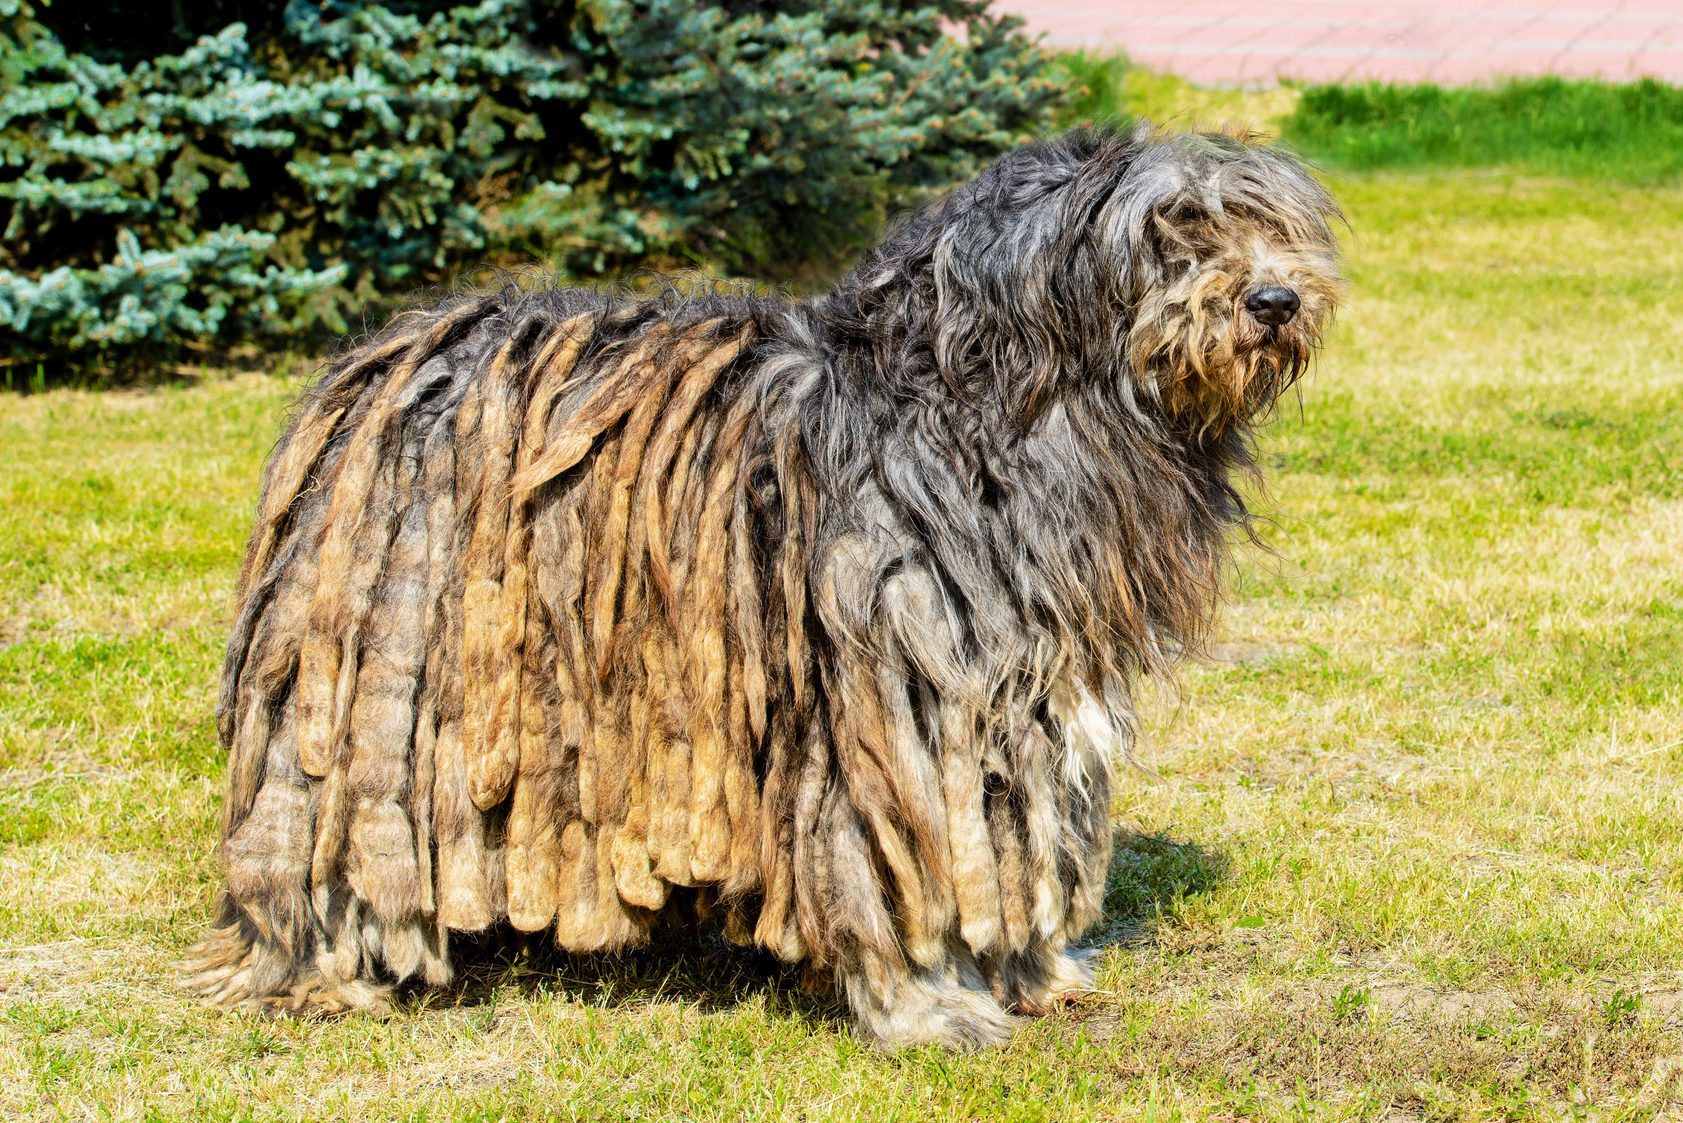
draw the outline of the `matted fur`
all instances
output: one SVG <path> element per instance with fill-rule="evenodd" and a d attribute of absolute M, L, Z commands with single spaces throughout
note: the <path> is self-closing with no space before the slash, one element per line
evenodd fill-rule
<path fill-rule="evenodd" d="M 999 1041 L 1013 1021 L 1092 979 L 1073 943 L 1099 916 L 1110 849 L 1109 780 L 1132 735 L 1131 684 L 1197 643 L 1211 616 L 1225 551 L 1248 517 L 1232 478 L 1251 468 L 1250 427 L 1306 364 L 1338 291 L 1330 198 L 1281 152 L 1225 136 L 1083 133 L 1014 153 L 899 228 L 832 292 L 810 304 L 728 297 L 634 300 L 572 290 L 497 292 L 406 315 L 339 358 L 304 398 L 268 465 L 223 677 L 218 726 L 230 753 L 219 926 L 197 953 L 196 986 L 219 1002 L 329 1008 L 380 1006 L 392 982 L 452 978 L 451 936 L 504 922 L 580 953 L 633 946 L 679 907 L 722 909 L 727 935 L 835 975 L 866 1033 L 885 1043 Z M 1263 282 L 1291 286 L 1304 305 L 1290 325 L 1268 329 L 1245 312 L 1244 295 Z"/>

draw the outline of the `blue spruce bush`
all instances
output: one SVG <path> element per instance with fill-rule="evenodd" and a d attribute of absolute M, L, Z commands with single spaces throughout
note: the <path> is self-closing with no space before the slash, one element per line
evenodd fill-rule
<path fill-rule="evenodd" d="M 161 16 L 156 4 L 0 0 L 0 321 L 7 329 L 0 362 L 106 367 L 177 349 L 309 340 L 349 330 L 403 296 L 477 263 L 544 260 L 577 277 L 609 276 L 643 264 L 700 265 L 780 281 L 823 265 L 919 192 L 949 183 L 1046 124 L 1060 95 L 1038 50 L 980 0 L 832 3 L 665 0 L 487 0 L 472 4 L 211 0 Z"/>

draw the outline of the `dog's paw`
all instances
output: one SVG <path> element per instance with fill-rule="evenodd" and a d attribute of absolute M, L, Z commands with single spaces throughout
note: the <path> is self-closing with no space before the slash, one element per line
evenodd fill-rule
<path fill-rule="evenodd" d="M 935 1044 L 958 1050 L 973 1050 L 1003 1044 L 1009 1040 L 1021 1020 L 1008 1013 L 986 992 L 957 988 L 946 991 L 932 991 L 865 1024 L 861 1018 L 861 1028 L 883 1049 L 892 1051 L 924 1044 Z"/>
<path fill-rule="evenodd" d="M 1071 949 L 1057 954 L 1045 981 L 1019 995 L 1013 1006 L 1018 1013 L 1033 1016 L 1043 1016 L 1053 1012 L 1066 1002 L 1094 989 L 1100 954 L 1098 949 Z"/>
<path fill-rule="evenodd" d="M 847 978 L 847 991 L 860 1033 L 881 1048 L 891 1051 L 924 1044 L 936 1044 L 959 1050 L 978 1049 L 1007 1042 L 1021 1020 L 1007 1012 L 978 978 L 971 978 L 969 973 L 950 969 L 916 976 L 895 977 L 887 987 L 879 977 L 876 986 L 866 986 L 858 976 Z"/>

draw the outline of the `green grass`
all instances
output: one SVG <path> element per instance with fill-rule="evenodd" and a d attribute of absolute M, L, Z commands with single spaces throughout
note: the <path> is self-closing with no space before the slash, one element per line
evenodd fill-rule
<path fill-rule="evenodd" d="M 1195 87 L 1178 78 L 1131 67 L 1123 56 L 1080 52 L 1061 56 L 1056 63 L 1073 94 L 1059 122 L 1063 126 L 1123 122 L 1142 117 L 1164 126 L 1217 128 L 1237 124 L 1277 136 L 1321 165 L 1347 171 L 1496 168 L 1536 175 L 1615 180 L 1638 185 L 1674 184 L 1683 174 L 1683 88 L 1648 79 L 1628 84 L 1546 77 L 1505 81 L 1493 86 L 1447 87 L 1374 83 L 1343 85 L 1285 85 L 1259 92 Z"/>
<path fill-rule="evenodd" d="M 217 662 L 259 468 L 297 381 L 246 376 L 146 391 L 0 396 L 0 1085 L 0 1118 L 737 1119 L 1649 1119 L 1683 1111 L 1683 569 L 1683 189 L 1479 168 L 1331 174 L 1350 219 L 1351 298 L 1322 363 L 1264 441 L 1274 553 L 1239 563 L 1215 656 L 1151 703 L 1149 759 L 1162 779 L 1122 778 L 1100 993 L 989 1054 L 877 1056 L 852 1037 L 837 1006 L 802 998 L 788 976 L 715 945 L 595 962 L 540 958 L 486 963 L 463 988 L 418 1003 L 393 1020 L 269 1021 L 205 1010 L 175 988 L 170 968 L 208 920 L 221 763 L 210 718 Z M 1223 94 L 1185 111 L 1269 121 L 1279 101 Z M 1177 106 L 1172 82 L 1133 93 Z"/>
<path fill-rule="evenodd" d="M 1239 126 L 1277 135 L 1297 103 L 1299 90 L 1285 85 L 1261 92 L 1198 87 L 1172 76 L 1132 67 L 1123 55 L 1079 52 L 1058 56 L 1056 63 L 1062 80 L 1072 92 L 1057 124 L 1064 129 L 1085 125 L 1114 125 L 1143 118 L 1159 126 L 1182 129 Z"/>
<path fill-rule="evenodd" d="M 1287 140 L 1328 163 L 1351 169 L 1500 166 L 1542 175 L 1567 175 L 1645 183 L 1676 180 L 1683 171 L 1683 88 L 1648 79 L 1629 84 L 1538 78 L 1505 82 L 1494 87 L 1452 88 L 1374 84 L 1306 87 L 1284 131 Z"/>

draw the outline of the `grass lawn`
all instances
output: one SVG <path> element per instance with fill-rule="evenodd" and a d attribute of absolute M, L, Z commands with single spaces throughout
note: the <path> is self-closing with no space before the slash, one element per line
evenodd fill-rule
<path fill-rule="evenodd" d="M 1333 174 L 1350 219 L 1351 300 L 1322 363 L 1265 441 L 1274 555 L 1241 558 L 1216 652 L 1154 703 L 1149 759 L 1161 778 L 1123 777 L 1101 992 L 990 1053 L 875 1055 L 851 1035 L 840 1007 L 802 998 L 786 974 L 722 947 L 654 951 L 612 961 L 504 960 L 386 1022 L 265 1020 L 206 1010 L 175 988 L 171 967 L 208 920 L 222 762 L 211 718 L 216 669 L 259 467 L 297 380 L 239 376 L 161 390 L 0 395 L 0 1118 L 673 1118 L 710 1119 L 1645 1118 L 1683 1111 L 1683 501 L 1683 190 L 1473 169 Z M 1189 111 L 1277 118 L 1290 107 L 1227 97 Z"/>

